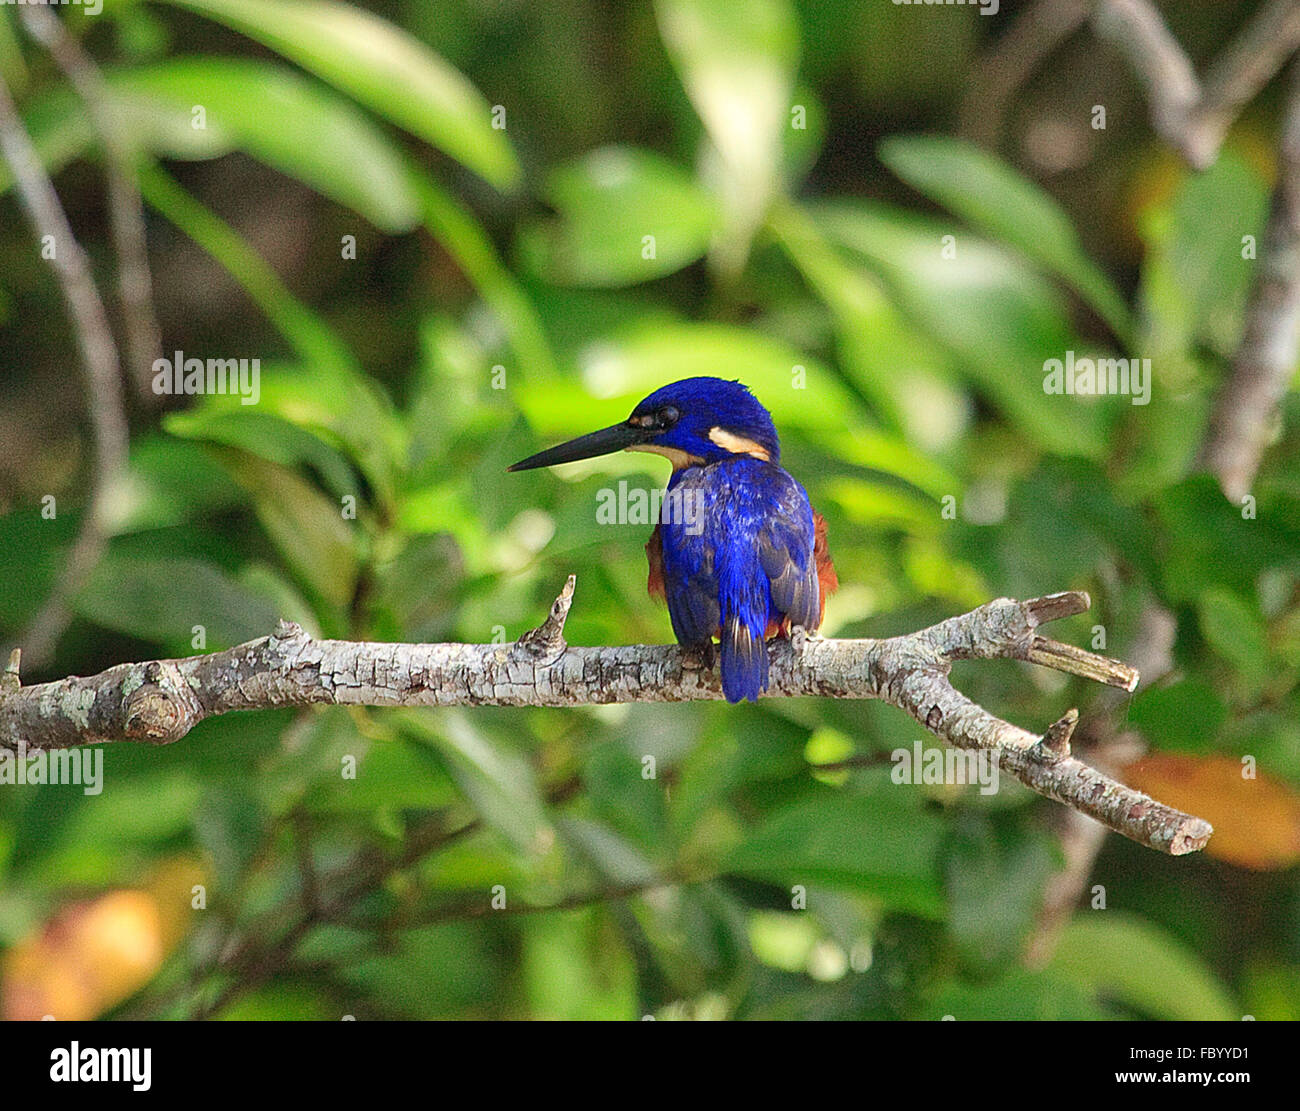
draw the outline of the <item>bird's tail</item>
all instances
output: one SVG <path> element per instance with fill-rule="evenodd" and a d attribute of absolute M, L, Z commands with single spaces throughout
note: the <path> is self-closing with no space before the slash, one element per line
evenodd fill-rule
<path fill-rule="evenodd" d="M 737 703 L 745 699 L 755 701 L 768 684 L 768 655 L 762 627 L 757 630 L 752 629 L 737 615 L 732 614 L 725 622 L 720 640 L 721 679 L 724 695 L 729 703 Z"/>

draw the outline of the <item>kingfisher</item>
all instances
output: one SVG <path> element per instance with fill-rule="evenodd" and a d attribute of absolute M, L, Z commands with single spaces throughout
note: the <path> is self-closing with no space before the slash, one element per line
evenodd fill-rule
<path fill-rule="evenodd" d="M 804 487 L 780 466 L 780 444 L 772 417 L 743 383 L 716 377 L 697 376 L 666 384 L 643 399 L 625 421 L 548 449 L 509 466 L 510 471 L 548 467 L 624 450 L 649 452 L 666 457 L 673 467 L 658 521 L 646 545 L 649 594 L 666 601 L 676 641 L 713 665 L 715 639 L 719 642 L 722 690 L 728 702 L 753 701 L 769 686 L 767 640 L 789 635 L 796 626 L 812 634 L 821 624 L 827 594 L 839 586 L 828 550 L 824 518 L 813 510 Z"/>

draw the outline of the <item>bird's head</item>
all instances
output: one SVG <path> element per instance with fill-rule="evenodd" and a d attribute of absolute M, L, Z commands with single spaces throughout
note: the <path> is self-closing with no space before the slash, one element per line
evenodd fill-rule
<path fill-rule="evenodd" d="M 538 468 L 590 458 L 620 450 L 644 451 L 664 455 L 672 462 L 674 469 L 716 462 L 730 456 L 747 455 L 779 463 L 779 440 L 769 413 L 742 383 L 714 377 L 693 377 L 665 385 L 642 400 L 625 421 L 561 444 L 512 465 L 510 471 Z"/>

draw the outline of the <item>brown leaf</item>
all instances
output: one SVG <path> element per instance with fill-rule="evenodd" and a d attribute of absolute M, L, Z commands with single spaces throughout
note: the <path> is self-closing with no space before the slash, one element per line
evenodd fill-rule
<path fill-rule="evenodd" d="M 1300 798 L 1293 789 L 1276 779 L 1257 773 L 1254 778 L 1244 778 L 1241 760 L 1227 756 L 1195 756 L 1171 753 L 1154 753 L 1127 767 L 1125 781 L 1164 803 L 1210 821 L 1215 831 L 1205 850 L 1210 855 L 1245 868 L 1263 870 L 1286 868 L 1300 859 Z"/>

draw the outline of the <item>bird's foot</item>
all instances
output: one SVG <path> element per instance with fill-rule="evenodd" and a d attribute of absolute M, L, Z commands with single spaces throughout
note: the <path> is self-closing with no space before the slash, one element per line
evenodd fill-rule
<path fill-rule="evenodd" d="M 701 645 L 683 646 L 683 667 L 689 670 L 712 670 L 715 662 L 715 646 L 711 641 Z"/>
<path fill-rule="evenodd" d="M 818 642 L 823 639 L 815 630 L 809 631 L 799 624 L 790 628 L 789 637 L 793 653 L 797 656 L 801 656 L 809 645 Z"/>

